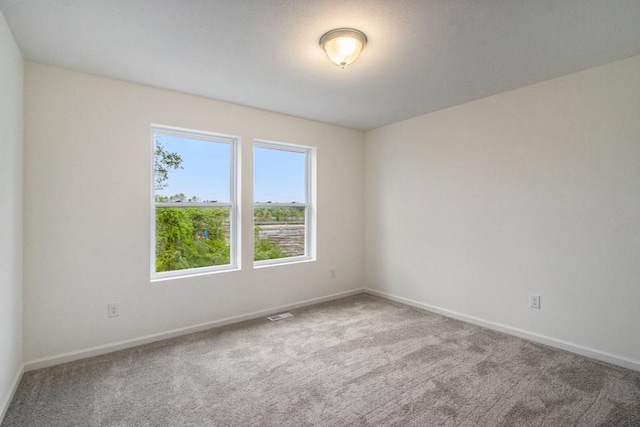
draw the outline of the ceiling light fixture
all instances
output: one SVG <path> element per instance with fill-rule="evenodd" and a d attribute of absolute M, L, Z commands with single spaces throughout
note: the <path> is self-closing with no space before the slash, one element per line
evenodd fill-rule
<path fill-rule="evenodd" d="M 347 28 L 340 28 L 329 31 L 320 38 L 320 45 L 326 53 L 329 59 L 335 64 L 343 68 L 354 62 L 367 42 L 367 38 L 365 34 L 359 30 Z"/>

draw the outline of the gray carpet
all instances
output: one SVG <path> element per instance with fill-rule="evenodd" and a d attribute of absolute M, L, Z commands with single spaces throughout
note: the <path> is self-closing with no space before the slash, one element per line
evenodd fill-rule
<path fill-rule="evenodd" d="M 615 367 L 482 328 L 363 294 L 293 311 L 296 317 L 276 322 L 259 319 L 32 372 L 26 373 L 1 426 L 439 426 L 640 426 L 640 373 Z"/>

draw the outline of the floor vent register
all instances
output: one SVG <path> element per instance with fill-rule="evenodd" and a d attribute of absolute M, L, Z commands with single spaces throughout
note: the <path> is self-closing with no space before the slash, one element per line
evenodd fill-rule
<path fill-rule="evenodd" d="M 278 314 L 276 315 L 270 316 L 267 318 L 271 321 L 276 321 L 292 317 L 294 315 L 288 312 L 286 313 Z"/>

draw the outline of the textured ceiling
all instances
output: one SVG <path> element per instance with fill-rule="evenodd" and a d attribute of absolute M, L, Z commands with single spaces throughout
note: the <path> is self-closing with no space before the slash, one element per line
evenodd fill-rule
<path fill-rule="evenodd" d="M 158 87 L 165 88 L 359 129 L 369 129 L 601 64 L 640 54 L 640 0 L 297 0 L 0 0 L 0 8 L 25 58 L 29 60 Z M 366 32 L 369 42 L 359 59 L 351 66 L 343 70 L 329 62 L 317 42 L 325 31 L 346 25 Z"/>

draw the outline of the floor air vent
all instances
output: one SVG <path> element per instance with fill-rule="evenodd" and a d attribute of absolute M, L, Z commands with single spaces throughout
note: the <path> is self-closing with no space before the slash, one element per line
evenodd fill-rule
<path fill-rule="evenodd" d="M 268 317 L 269 320 L 274 321 L 281 320 L 286 318 L 293 317 L 293 314 L 292 314 L 288 312 L 286 313 L 284 313 L 275 315 Z"/>

